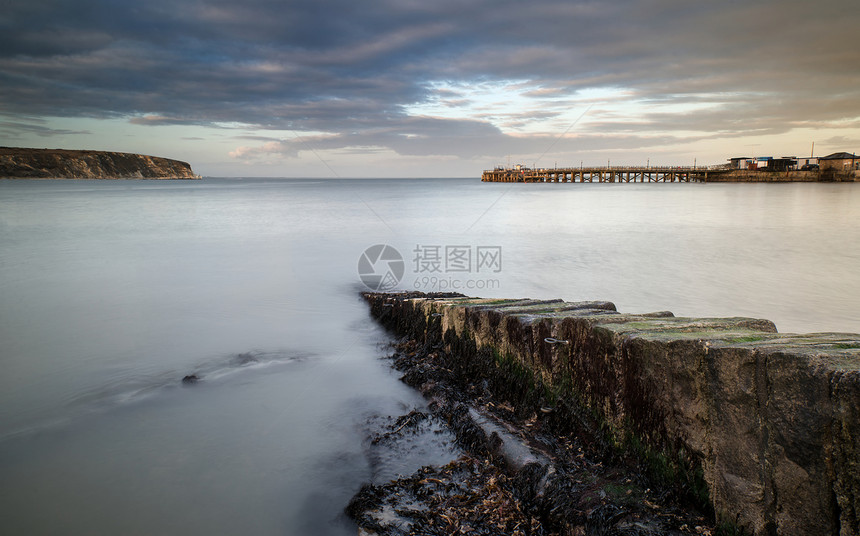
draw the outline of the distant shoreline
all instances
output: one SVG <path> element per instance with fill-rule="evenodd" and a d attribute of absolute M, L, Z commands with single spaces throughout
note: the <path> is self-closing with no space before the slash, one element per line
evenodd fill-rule
<path fill-rule="evenodd" d="M 200 175 L 193 177 L 119 177 L 113 178 L 91 177 L 32 177 L 10 176 L 0 176 L 0 180 L 17 181 L 95 181 L 100 182 L 123 181 L 196 181 L 204 179 Z"/>
<path fill-rule="evenodd" d="M 12 179 L 93 180 L 198 180 L 203 177 L 195 174 L 187 162 L 160 157 L 130 153 L 84 150 L 48 149 L 0 147 L 0 178 Z"/>

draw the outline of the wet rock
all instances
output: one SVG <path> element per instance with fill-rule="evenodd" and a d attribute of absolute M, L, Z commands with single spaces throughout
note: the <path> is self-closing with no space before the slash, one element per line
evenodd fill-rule
<path fill-rule="evenodd" d="M 556 300 L 501 300 L 454 297 L 430 300 L 412 293 L 401 295 L 366 294 L 372 312 L 383 325 L 414 340 L 417 349 L 434 349 L 445 365 L 434 371 L 414 356 L 402 359 L 405 380 L 430 396 L 446 395 L 445 382 L 459 382 L 462 395 L 476 400 L 491 396 L 510 401 L 517 419 L 536 418 L 533 425 L 560 435 L 576 429 L 578 443 L 608 463 L 634 455 L 655 480 L 671 486 L 677 498 L 717 510 L 721 519 L 736 524 L 755 534 L 860 534 L 860 414 L 857 402 L 860 391 L 860 334 L 781 335 L 771 321 L 745 318 L 697 319 L 675 317 L 666 312 L 641 315 L 620 314 L 613 306 L 584 303 L 581 307 Z M 564 344 L 547 344 L 548 339 L 568 341 Z M 390 305 L 382 315 L 381 301 Z"/>
<path fill-rule="evenodd" d="M 535 406 L 532 417 L 521 422 L 509 404 L 494 397 L 484 379 L 471 386 L 469 377 L 451 373 L 457 357 L 437 350 L 423 351 L 416 340 L 401 343 L 392 357 L 397 368 L 405 373 L 404 378 L 423 378 L 418 384 L 431 398 L 431 415 L 414 410 L 394 420 L 373 442 L 404 441 L 403 434 L 418 422 L 433 418 L 446 422 L 467 454 L 442 468 L 425 467 L 413 475 L 396 479 L 386 484 L 364 486 L 349 504 L 347 512 L 365 533 L 381 535 L 433 534 L 555 534 L 706 534 L 679 528 L 686 522 L 687 526 L 707 526 L 706 520 L 694 511 L 681 511 L 674 507 L 655 506 L 647 500 L 659 501 L 664 494 L 640 488 L 618 468 L 591 460 L 581 448 L 577 449 L 570 440 L 535 433 L 549 416 Z M 482 393 L 477 397 L 467 396 L 471 393 Z"/>
<path fill-rule="evenodd" d="M 427 414 L 418 410 L 411 410 L 408 414 L 398 417 L 394 423 L 389 427 L 390 429 L 378 435 L 371 440 L 371 444 L 376 445 L 380 443 L 395 440 L 398 436 L 405 431 L 414 430 L 420 423 L 428 418 Z"/>
<path fill-rule="evenodd" d="M 250 352 L 244 352 L 235 355 L 232 360 L 236 365 L 241 366 L 247 365 L 259 362 L 259 360 L 257 356 Z"/>
<path fill-rule="evenodd" d="M 539 520 L 524 512 L 518 500 L 514 497 L 510 479 L 492 466 L 474 458 L 464 457 L 440 468 L 425 467 L 411 476 L 402 478 L 381 486 L 364 486 L 348 505 L 346 512 L 363 530 L 386 536 L 415 534 L 430 535 L 471 534 L 476 536 L 506 534 L 514 535 L 539 534 L 551 534 L 541 527 Z"/>
<path fill-rule="evenodd" d="M 185 375 L 181 380 L 183 384 L 193 384 L 199 382 L 201 378 L 195 374 Z"/>

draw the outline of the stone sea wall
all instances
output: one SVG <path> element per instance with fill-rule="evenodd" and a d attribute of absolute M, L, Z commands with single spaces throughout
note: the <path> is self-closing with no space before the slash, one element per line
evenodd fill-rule
<path fill-rule="evenodd" d="M 50 149 L 36 149 L 0 147 L 0 178 L 97 179 L 198 179 L 189 164 L 181 161 L 158 157 L 128 153 Z"/>
<path fill-rule="evenodd" d="M 855 182 L 860 180 L 858 173 L 851 171 L 837 172 L 832 170 L 828 171 L 804 171 L 796 170 L 780 172 L 745 170 L 733 170 L 728 172 L 710 173 L 704 182 Z"/>
<path fill-rule="evenodd" d="M 707 498 L 719 518 L 756 535 L 791 534 L 856 536 L 860 528 L 860 335 L 829 333 L 799 335 L 778 333 L 772 321 L 746 318 L 675 318 L 672 313 L 620 314 L 610 302 L 580 302 L 476 299 L 467 297 L 366 293 L 372 314 L 390 329 L 419 340 L 472 341 L 479 348 L 490 348 L 500 361 L 513 361 L 531 371 L 549 391 L 576 399 L 600 416 L 620 446 L 642 445 L 646 451 L 689 465 L 707 484 Z"/>

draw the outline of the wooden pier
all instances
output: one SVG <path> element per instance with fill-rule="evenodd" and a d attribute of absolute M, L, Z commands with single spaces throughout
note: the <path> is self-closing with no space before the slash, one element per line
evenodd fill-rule
<path fill-rule="evenodd" d="M 652 182 L 705 182 L 729 171 L 725 166 L 705 167 L 583 167 L 573 168 L 543 168 L 533 169 L 518 166 L 513 168 L 498 168 L 482 171 L 482 182 L 577 182 L 581 183 Z"/>

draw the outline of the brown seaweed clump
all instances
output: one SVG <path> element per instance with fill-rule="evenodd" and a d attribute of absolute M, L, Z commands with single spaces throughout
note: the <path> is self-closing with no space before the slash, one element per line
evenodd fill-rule
<path fill-rule="evenodd" d="M 512 480 L 487 461 L 465 456 L 439 468 L 425 467 L 409 477 L 399 479 L 381 486 L 365 485 L 353 499 L 346 511 L 368 533 L 391 535 L 455 535 L 459 534 L 482 535 L 507 534 L 517 536 L 552 534 L 543 529 L 538 519 L 525 513 L 514 494 Z"/>

